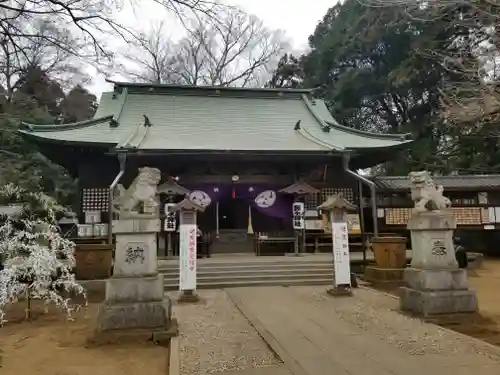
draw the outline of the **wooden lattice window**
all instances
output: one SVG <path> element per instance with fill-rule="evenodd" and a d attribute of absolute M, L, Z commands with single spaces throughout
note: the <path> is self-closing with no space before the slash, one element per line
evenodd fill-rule
<path fill-rule="evenodd" d="M 84 212 L 91 211 L 108 212 L 109 200 L 109 189 L 105 188 L 87 188 L 82 190 L 82 211 Z"/>
<path fill-rule="evenodd" d="M 336 195 L 341 196 L 347 200 L 352 203 L 356 203 L 354 201 L 354 194 L 352 189 L 348 188 L 325 188 L 321 189 L 321 198 L 323 203 L 328 197 L 329 196 Z"/>
<path fill-rule="evenodd" d="M 411 209 L 407 208 L 390 208 L 385 210 L 385 220 L 387 225 L 406 225 L 410 217 L 411 211 Z"/>
<path fill-rule="evenodd" d="M 481 213 L 481 208 L 479 207 L 467 208 L 469 207 L 452 207 L 452 211 L 454 215 L 457 225 L 477 225 L 481 224 L 482 220 Z M 411 215 L 411 209 L 407 208 L 392 208 L 385 210 L 385 220 L 387 225 L 406 225 Z"/>
<path fill-rule="evenodd" d="M 477 207 L 470 207 L 472 208 L 465 207 L 461 207 L 453 208 L 452 206 L 452 211 L 453 211 L 457 226 L 458 225 L 476 225 L 481 224 L 481 208 Z"/>
<path fill-rule="evenodd" d="M 320 204 L 320 202 L 318 202 L 318 194 L 308 194 L 304 196 L 304 202 L 306 211 L 307 210 L 316 210 L 317 208 Z"/>

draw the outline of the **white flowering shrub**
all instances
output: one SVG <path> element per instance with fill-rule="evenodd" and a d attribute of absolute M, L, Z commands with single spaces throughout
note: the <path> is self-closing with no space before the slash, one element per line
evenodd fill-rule
<path fill-rule="evenodd" d="M 73 311 L 80 306 L 73 305 L 70 296 L 82 295 L 86 297 L 83 287 L 77 283 L 72 272 L 75 263 L 74 252 L 75 244 L 63 237 L 57 224 L 57 219 L 66 212 L 54 199 L 38 192 L 30 192 L 11 184 L 0 187 L 0 204 L 4 209 L 0 214 L 0 275 L 0 325 L 6 322 L 5 307 L 24 298 L 42 300 L 46 304 L 53 304 L 66 312 L 70 316 Z"/>

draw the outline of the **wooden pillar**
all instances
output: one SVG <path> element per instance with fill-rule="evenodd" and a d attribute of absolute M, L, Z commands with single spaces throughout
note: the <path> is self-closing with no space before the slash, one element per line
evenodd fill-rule
<path fill-rule="evenodd" d="M 171 207 L 170 211 L 179 212 L 179 238 L 180 242 L 179 253 L 179 275 L 180 277 L 179 284 L 180 293 L 179 302 L 197 302 L 199 298 L 196 293 L 197 253 L 197 232 L 196 215 L 198 211 L 202 211 L 205 209 L 187 198 L 186 197 L 183 201 Z"/>

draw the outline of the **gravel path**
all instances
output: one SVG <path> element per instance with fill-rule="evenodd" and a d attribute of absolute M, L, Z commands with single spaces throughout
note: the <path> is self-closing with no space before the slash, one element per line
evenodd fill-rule
<path fill-rule="evenodd" d="M 500 361 L 500 348 L 495 348 L 481 341 L 442 328 L 436 325 L 425 323 L 420 320 L 403 315 L 399 312 L 397 299 L 366 288 L 355 289 L 355 296 L 351 298 L 340 298 L 332 300 L 330 296 L 326 295 L 324 287 L 298 287 L 293 290 L 306 301 L 329 308 L 332 314 L 332 318 L 338 318 L 380 338 L 412 355 L 437 355 L 464 359 L 464 356 L 480 354 L 488 357 L 493 360 Z"/>
<path fill-rule="evenodd" d="M 241 370 L 249 368 L 276 366 L 281 363 L 246 319 L 235 306 L 223 290 L 198 291 L 202 301 L 197 304 L 183 304 L 179 305 L 175 303 L 178 295 L 176 292 L 168 293 L 174 303 L 173 312 L 180 324 L 181 348 L 181 374 L 192 375 L 214 373 L 231 370 Z"/>

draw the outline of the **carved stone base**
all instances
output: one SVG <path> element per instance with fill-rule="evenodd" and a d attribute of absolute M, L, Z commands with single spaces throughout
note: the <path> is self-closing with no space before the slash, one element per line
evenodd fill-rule
<path fill-rule="evenodd" d="M 418 315 L 425 316 L 440 314 L 469 313 L 478 311 L 478 302 L 475 292 L 470 290 L 425 291 L 419 290 L 406 287 L 402 287 L 400 291 L 400 307 L 403 311 L 407 311 Z"/>
<path fill-rule="evenodd" d="M 145 328 L 168 329 L 171 321 L 171 302 L 167 297 L 164 301 L 116 303 L 110 303 L 106 302 L 100 306 L 97 319 L 97 331 L 103 331 L 125 329 L 138 329 Z"/>
<path fill-rule="evenodd" d="M 163 301 L 164 297 L 164 292 L 163 275 L 159 274 L 155 275 L 138 277 L 112 277 L 106 281 L 106 300 L 108 304 L 112 303 L 135 302 Z"/>
<path fill-rule="evenodd" d="M 179 332 L 177 320 L 175 318 L 171 320 L 169 327 L 159 328 L 139 328 L 131 329 L 109 330 L 103 331 L 95 330 L 92 336 L 87 340 L 88 344 L 92 346 L 113 345 L 143 342 L 150 342 L 159 345 L 168 346 L 171 338 L 178 336 Z"/>
<path fill-rule="evenodd" d="M 417 290 L 439 291 L 454 290 L 468 290 L 467 271 L 464 269 L 424 269 L 408 268 L 404 270 L 404 279 L 408 287 Z"/>
<path fill-rule="evenodd" d="M 478 307 L 476 294 L 473 290 L 468 290 L 467 275 L 467 271 L 463 269 L 425 269 L 407 268 L 404 272 L 404 278 L 407 286 L 400 289 L 400 306 L 402 310 L 409 311 L 419 315 L 447 314 L 477 312 Z"/>

